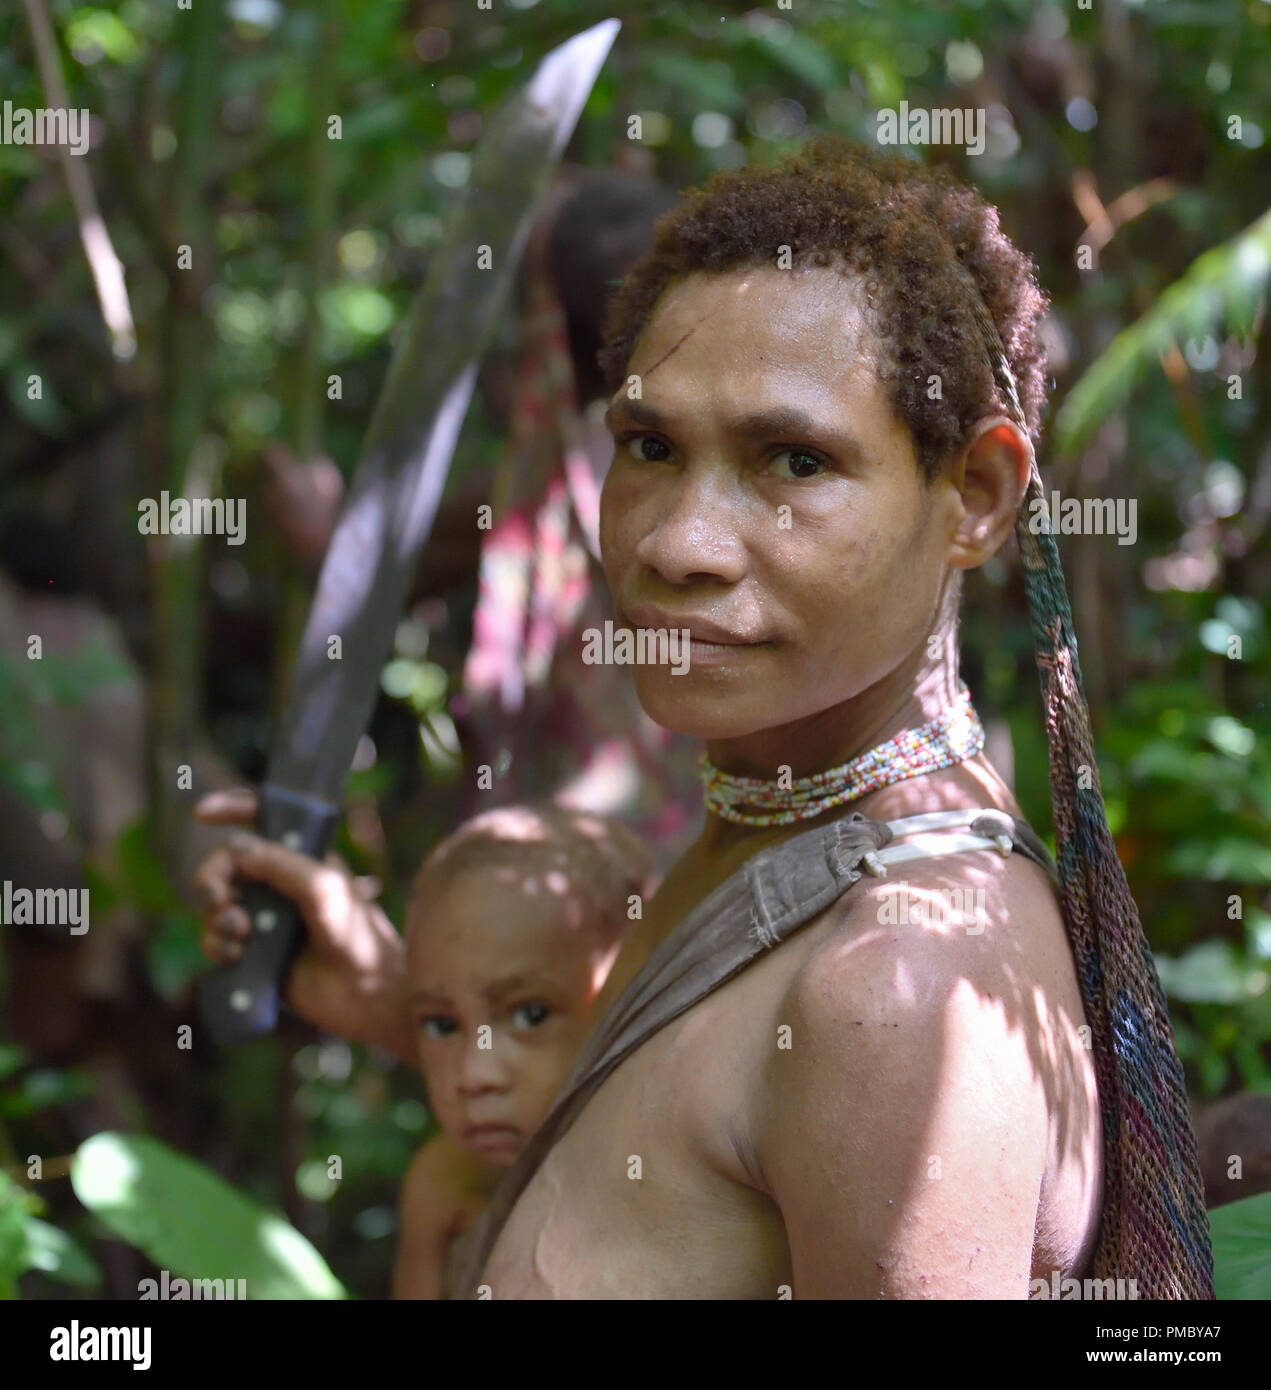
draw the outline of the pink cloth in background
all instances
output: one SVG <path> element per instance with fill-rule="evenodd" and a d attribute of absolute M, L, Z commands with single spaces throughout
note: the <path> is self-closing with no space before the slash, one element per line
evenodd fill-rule
<path fill-rule="evenodd" d="M 529 299 L 508 450 L 495 469 L 491 528 L 483 537 L 472 644 L 463 670 L 462 689 L 483 752 L 495 765 L 498 802 L 553 796 L 573 806 L 616 816 L 643 837 L 661 872 L 677 857 L 702 817 L 696 741 L 662 730 L 641 711 L 627 668 L 583 664 L 583 632 L 614 618 L 598 556 L 599 492 L 609 460 L 608 441 L 590 441 L 578 407 L 564 317 L 542 260 L 540 240 L 527 255 Z"/>

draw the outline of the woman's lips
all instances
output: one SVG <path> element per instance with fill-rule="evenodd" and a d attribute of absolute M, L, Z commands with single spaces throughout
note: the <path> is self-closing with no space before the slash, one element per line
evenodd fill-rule
<path fill-rule="evenodd" d="M 738 654 L 758 644 L 736 643 L 717 643 L 700 641 L 695 639 L 690 640 L 689 649 L 690 665 L 733 660 L 737 658 Z"/>
<path fill-rule="evenodd" d="M 623 616 L 633 627 L 660 630 L 673 631 L 689 630 L 692 647 L 706 649 L 763 645 L 762 641 L 755 636 L 734 630 L 699 615 L 688 614 L 680 615 L 669 614 L 650 606 L 636 605 L 626 610 Z"/>

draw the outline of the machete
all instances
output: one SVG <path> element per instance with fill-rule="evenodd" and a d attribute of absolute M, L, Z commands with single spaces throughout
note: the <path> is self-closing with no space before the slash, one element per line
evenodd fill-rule
<path fill-rule="evenodd" d="M 474 154 L 471 172 L 394 353 L 342 514 L 325 557 L 258 799 L 257 827 L 261 834 L 315 858 L 323 855 L 338 821 L 343 784 L 376 700 L 379 681 L 422 549 L 430 533 L 483 352 L 491 339 L 538 205 L 620 26 L 611 18 L 579 34 L 547 54 L 528 84 L 498 109 Z M 202 977 L 198 1005 L 205 1026 L 219 1044 L 243 1041 L 268 1032 L 276 1022 L 280 994 L 304 930 L 293 903 L 258 883 L 246 883 L 241 898 L 253 926 L 239 960 Z"/>

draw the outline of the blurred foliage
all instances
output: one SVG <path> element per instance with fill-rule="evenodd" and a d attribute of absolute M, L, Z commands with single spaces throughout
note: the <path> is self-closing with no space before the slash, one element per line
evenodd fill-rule
<path fill-rule="evenodd" d="M 625 24 L 569 152 L 578 164 L 646 167 L 677 188 L 748 161 L 772 161 L 820 129 L 872 141 L 879 106 L 984 106 L 990 138 L 983 157 L 932 150 L 993 200 L 1049 292 L 1053 427 L 1043 441 L 1043 469 L 1068 491 L 1134 496 L 1139 508 L 1139 542 L 1125 551 L 1064 546 L 1111 825 L 1172 1003 L 1178 1045 L 1197 1095 L 1271 1086 L 1271 726 L 1268 627 L 1271 399 L 1266 368 L 1271 8 L 1261 0 L 1103 0 L 1090 11 L 1032 0 L 799 0 L 798 7 L 521 0 L 489 12 L 456 0 L 287 6 L 276 0 L 230 0 L 221 9 L 206 159 L 194 197 L 208 218 L 196 306 L 208 333 L 196 367 L 208 396 L 196 453 L 206 486 L 229 497 L 256 495 L 264 445 L 301 438 L 312 402 L 306 360 L 343 381 L 340 398 L 321 400 L 321 446 L 349 476 L 401 322 L 490 111 L 548 47 L 612 12 Z M 75 566 L 29 564 L 21 581 L 35 594 L 92 593 L 121 625 L 138 668 L 149 671 L 157 648 L 135 506 L 165 474 L 161 439 L 174 325 L 188 309 L 172 275 L 183 184 L 197 160 L 178 138 L 191 103 L 177 6 L 49 0 L 73 103 L 94 113 L 94 153 L 85 160 L 126 273 L 141 349 L 135 364 L 113 362 L 56 160 L 44 149 L 0 143 L 0 515 L 8 553 L 33 515 L 64 527 Z M 188 1057 L 198 1123 L 181 1140 L 263 1207 L 283 1207 L 358 1295 L 385 1292 L 397 1183 L 413 1151 L 434 1129 L 419 1082 L 381 1054 L 331 1039 L 297 1045 L 289 1034 L 217 1057 Z M 342 829 L 338 846 L 357 870 L 383 878 L 385 908 L 400 921 L 402 885 L 448 822 L 444 798 L 464 760 L 449 701 L 463 663 L 473 592 L 427 620 L 405 625 L 380 681 L 386 697 L 347 796 L 371 813 L 371 831 Z M 200 711 L 218 749 L 245 778 L 259 777 L 284 639 L 280 614 L 295 574 L 264 525 L 237 551 L 209 541 L 188 622 L 211 635 Z M 1045 745 L 1025 609 L 1005 558 L 978 575 L 964 614 L 964 653 L 984 708 L 1011 730 L 1019 803 L 1042 833 L 1050 824 Z M 41 745 L 44 718 L 121 675 L 111 653 L 93 646 L 66 657 L 0 650 L 0 784 L 38 815 L 74 816 L 63 750 Z M 146 921 L 136 1004 L 188 1018 L 196 929 L 185 884 L 171 881 L 154 822 L 137 822 L 85 867 L 96 910 L 129 909 Z M 30 1189 L 0 1177 L 0 1293 L 100 1278 L 78 1243 L 95 1239 L 60 1185 L 60 1239 Z M 3 1167 L 20 1180 L 19 1154 L 74 1151 L 85 1133 L 90 1066 L 53 1070 L 5 1054 Z M 20 8 L 0 13 L 0 87 L 16 107 L 44 104 Z M 496 401 L 477 395 L 452 470 L 456 481 L 488 467 L 505 445 Z M 127 1129 L 164 1128 L 138 1055 Z M 335 113 L 344 128 L 313 163 L 314 132 Z M 1094 269 L 1078 269 L 1076 250 L 1098 232 Z M 1214 1221 L 1240 1226 L 1239 1202 Z"/>
<path fill-rule="evenodd" d="M 90 1289 L 100 1287 L 101 1272 L 86 1251 L 62 1230 L 39 1218 L 46 1205 L 28 1189 L 22 1188 L 4 1172 L 0 1172 L 0 1300 L 16 1297 L 18 1275 L 34 1270 L 55 1281 Z"/>
<path fill-rule="evenodd" d="M 19 1276 L 33 1270 L 53 1281 L 90 1290 L 100 1289 L 101 1271 L 80 1243 L 61 1228 L 42 1219 L 49 1205 L 30 1187 L 21 1184 L 0 1168 L 0 1300 L 17 1297 Z M 47 1069 L 30 1069 L 21 1048 L 0 1043 L 0 1155 L 6 1169 L 27 1173 L 26 1162 L 14 1150 L 9 1127 L 12 1120 L 25 1118 L 42 1109 L 78 1099 L 91 1089 L 91 1083 L 82 1075 Z"/>
<path fill-rule="evenodd" d="M 132 677 L 132 671 L 101 634 L 94 634 L 71 651 L 47 651 L 38 659 L 29 659 L 26 652 L 0 651 L 0 708 L 6 716 L 0 722 L 0 783 L 36 811 L 65 813 L 68 807 L 58 763 L 63 751 L 49 735 L 45 721 L 51 711 L 76 709 L 91 692 Z"/>
<path fill-rule="evenodd" d="M 1271 1298 L 1271 1192 L 1223 1205 L 1210 1214 L 1211 1232 L 1215 1264 L 1215 1292 L 1219 1299 L 1266 1301 Z"/>
<path fill-rule="evenodd" d="M 182 996 L 193 977 L 208 967 L 199 947 L 199 925 L 197 917 L 168 875 L 152 842 L 153 826 L 148 819 L 137 819 L 118 834 L 109 861 L 88 855 L 83 864 L 94 913 L 99 919 L 120 908 L 145 915 L 152 924 L 147 940 L 147 972 L 152 986 L 159 997 L 174 1001 Z"/>
<path fill-rule="evenodd" d="M 1124 401 L 1145 371 L 1158 363 L 1161 355 L 1178 343 L 1214 343 L 1214 331 L 1249 337 L 1265 311 L 1265 293 L 1271 266 L 1271 215 L 1269 211 L 1239 237 L 1200 256 L 1181 279 L 1162 293 L 1149 312 L 1115 339 L 1068 395 L 1054 422 L 1055 449 L 1071 455 L 1087 442 L 1099 424 Z"/>
<path fill-rule="evenodd" d="M 146 1252 L 155 1265 L 176 1278 L 245 1281 L 247 1297 L 259 1299 L 335 1299 L 346 1293 L 312 1245 L 285 1220 L 265 1210 L 194 1161 L 145 1136 L 99 1133 L 79 1147 L 70 1170 L 77 1198 L 115 1232 Z"/>

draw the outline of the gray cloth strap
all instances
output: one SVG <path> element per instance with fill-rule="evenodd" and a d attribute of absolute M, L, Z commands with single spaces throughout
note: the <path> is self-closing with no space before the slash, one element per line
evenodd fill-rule
<path fill-rule="evenodd" d="M 880 823 L 855 812 L 758 852 L 710 894 L 669 933 L 600 1022 L 580 1054 L 548 1114 L 500 1182 L 489 1209 L 447 1267 L 447 1297 L 473 1297 L 489 1254 L 510 1212 L 547 1153 L 614 1069 L 656 1032 L 820 914 L 868 873 L 886 873 L 885 857 L 876 854 L 899 837 L 925 829 L 926 816 Z M 1011 847 L 1042 867 L 1057 887 L 1058 873 L 1049 851 L 1026 821 L 995 810 L 968 812 L 969 832 L 982 840 L 971 848 L 1002 848 L 998 838 L 1008 836 Z M 966 832 L 945 831 L 953 838 L 964 840 Z"/>

